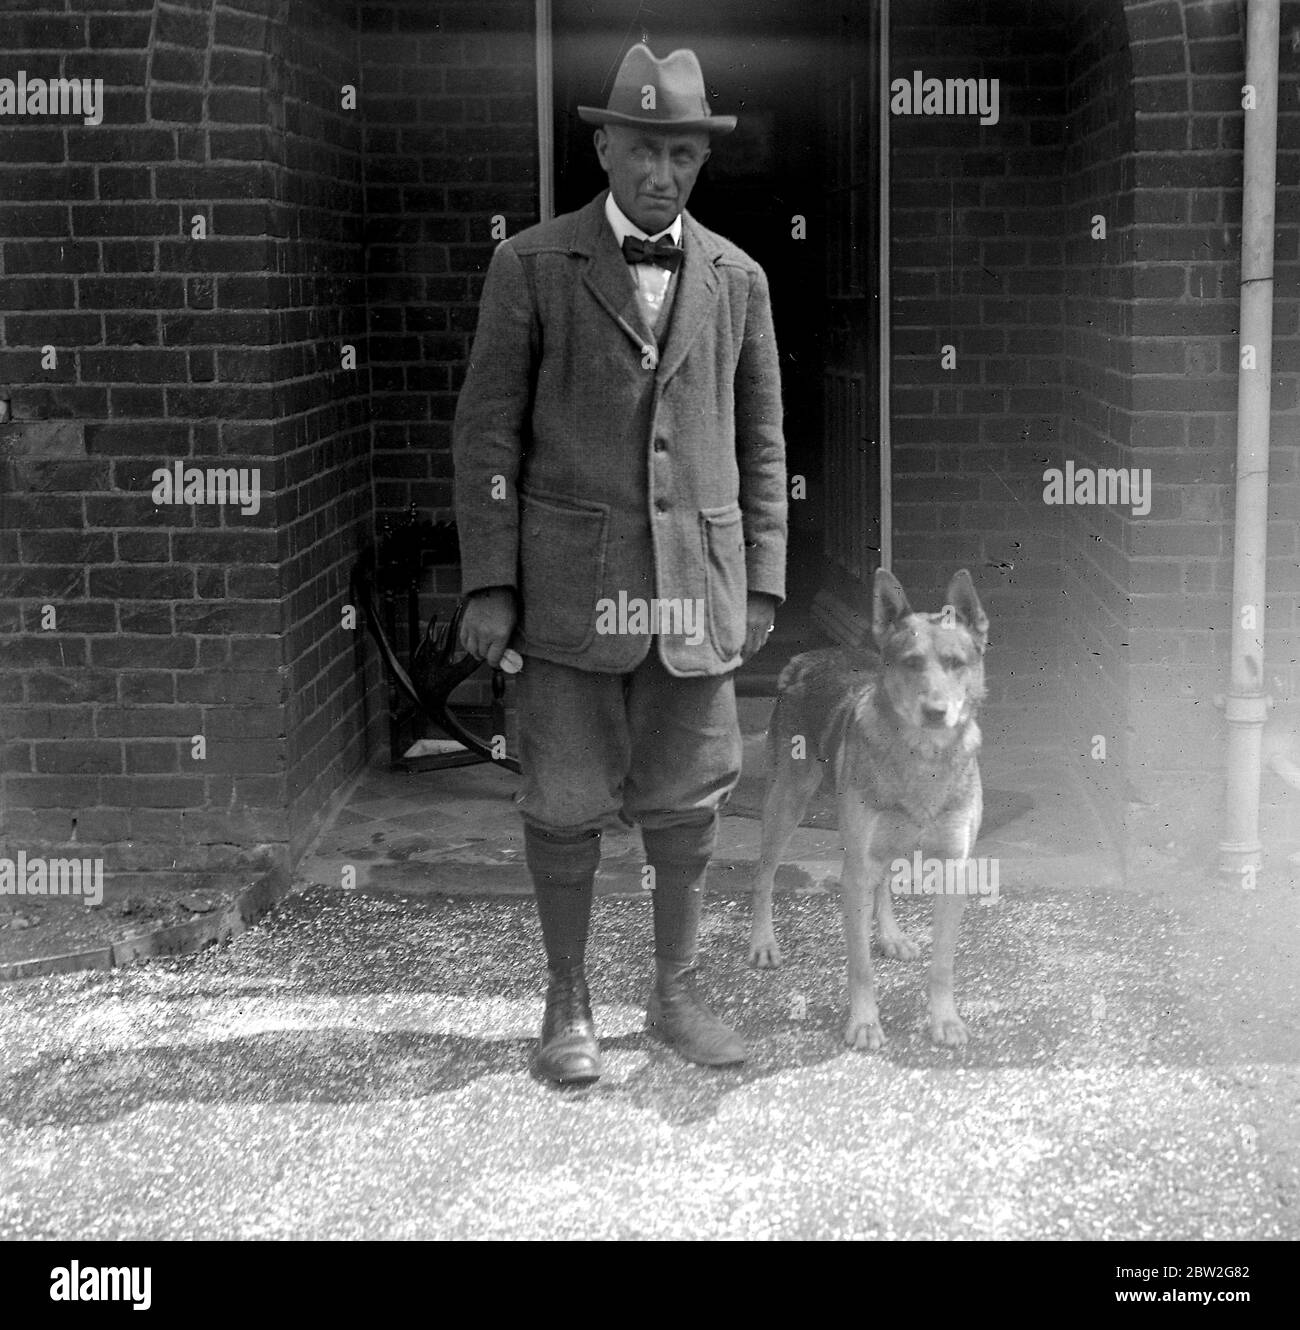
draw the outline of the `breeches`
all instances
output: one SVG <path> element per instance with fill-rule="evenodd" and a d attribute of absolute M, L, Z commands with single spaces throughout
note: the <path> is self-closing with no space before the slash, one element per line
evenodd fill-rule
<path fill-rule="evenodd" d="M 583 671 L 530 656 L 518 677 L 517 698 L 523 778 L 517 802 L 525 822 L 543 830 L 571 832 L 602 829 L 617 820 L 651 829 L 696 823 L 722 807 L 739 778 L 742 751 L 732 675 L 682 679 L 666 673 L 653 642 L 645 660 L 630 674 L 612 674 Z"/>

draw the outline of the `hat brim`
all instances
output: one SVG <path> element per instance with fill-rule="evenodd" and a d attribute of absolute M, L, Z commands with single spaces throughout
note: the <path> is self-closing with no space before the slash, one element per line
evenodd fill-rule
<path fill-rule="evenodd" d="M 731 132 L 737 126 L 737 116 L 723 115 L 674 120 L 653 119 L 642 117 L 636 117 L 602 108 L 579 106 L 576 112 L 584 122 L 598 125 L 613 124 L 662 132 L 724 134 Z"/>

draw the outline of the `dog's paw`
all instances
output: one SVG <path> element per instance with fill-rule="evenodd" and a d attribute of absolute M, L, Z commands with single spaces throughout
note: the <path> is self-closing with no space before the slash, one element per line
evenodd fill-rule
<path fill-rule="evenodd" d="M 751 938 L 749 950 L 749 963 L 752 967 L 760 969 L 778 969 L 782 963 L 782 954 L 774 936 L 770 934 L 764 937 Z"/>
<path fill-rule="evenodd" d="M 844 1042 L 853 1049 L 863 1051 L 879 1051 L 887 1040 L 877 1019 L 861 1019 L 850 1015 L 844 1029 Z"/>
<path fill-rule="evenodd" d="M 893 933 L 880 935 L 878 940 L 879 950 L 883 956 L 894 959 L 909 961 L 917 959 L 920 954 L 920 946 L 908 935 L 900 930 Z"/>
<path fill-rule="evenodd" d="M 929 1028 L 932 1041 L 940 1045 L 950 1047 L 963 1047 L 968 1041 L 968 1030 L 954 1008 L 946 1012 L 931 1012 Z"/>

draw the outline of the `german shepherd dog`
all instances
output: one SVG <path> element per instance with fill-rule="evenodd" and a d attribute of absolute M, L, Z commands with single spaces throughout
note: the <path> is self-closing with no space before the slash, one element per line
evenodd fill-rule
<path fill-rule="evenodd" d="M 874 580 L 872 635 L 878 651 L 835 648 L 796 655 L 783 669 L 767 740 L 772 776 L 764 804 L 760 860 L 754 885 L 749 960 L 757 968 L 775 968 L 782 960 L 773 929 L 773 879 L 789 837 L 828 771 L 835 781 L 845 854 L 841 878 L 841 899 L 847 947 L 849 1012 L 843 1039 L 855 1049 L 878 1050 L 886 1040 L 879 1021 L 871 956 L 872 898 L 882 954 L 907 961 L 920 955 L 918 945 L 899 928 L 892 910 L 889 864 L 895 856 L 910 857 L 914 851 L 962 863 L 969 858 L 981 826 L 982 791 L 977 759 L 981 735 L 974 716 L 985 692 L 983 663 L 988 621 L 966 569 L 954 575 L 941 613 L 913 613 L 901 584 L 882 568 Z M 961 893 L 934 896 L 932 957 L 929 974 L 929 1027 L 932 1040 L 947 1046 L 963 1046 L 968 1035 L 953 998 L 953 960 L 965 898 Z"/>

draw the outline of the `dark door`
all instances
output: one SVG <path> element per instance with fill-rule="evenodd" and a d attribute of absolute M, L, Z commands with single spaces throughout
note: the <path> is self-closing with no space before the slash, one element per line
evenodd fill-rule
<path fill-rule="evenodd" d="M 815 486 L 822 467 L 822 343 L 825 326 L 826 221 L 823 153 L 827 137 L 822 118 L 820 71 L 829 45 L 813 2 L 806 8 L 776 0 L 557 0 L 552 11 L 554 102 L 555 201 L 557 214 L 579 208 L 606 186 L 592 143 L 594 129 L 576 116 L 577 105 L 605 105 L 619 62 L 632 43 L 643 40 L 660 59 L 679 47 L 691 47 L 700 59 L 713 112 L 738 115 L 736 131 L 718 138 L 687 207 L 699 221 L 736 243 L 764 267 L 771 287 L 774 323 L 780 355 L 789 469 Z"/>
<path fill-rule="evenodd" d="M 816 597 L 818 623 L 840 638 L 859 631 L 844 609 L 860 611 L 872 573 L 881 560 L 881 474 L 879 436 L 879 162 L 880 158 L 879 7 L 875 0 L 653 0 L 553 0 L 555 200 L 557 213 L 581 207 L 606 185 L 592 145 L 593 128 L 576 117 L 578 104 L 605 105 L 620 59 L 634 41 L 645 41 L 659 58 L 684 45 L 697 51 L 714 111 L 739 116 L 736 132 L 718 139 L 688 205 L 694 216 L 747 250 L 769 277 L 781 364 L 789 471 L 807 498 L 792 497 L 788 599 L 778 629 L 792 634 L 791 647 L 815 630 L 806 618 Z"/>

